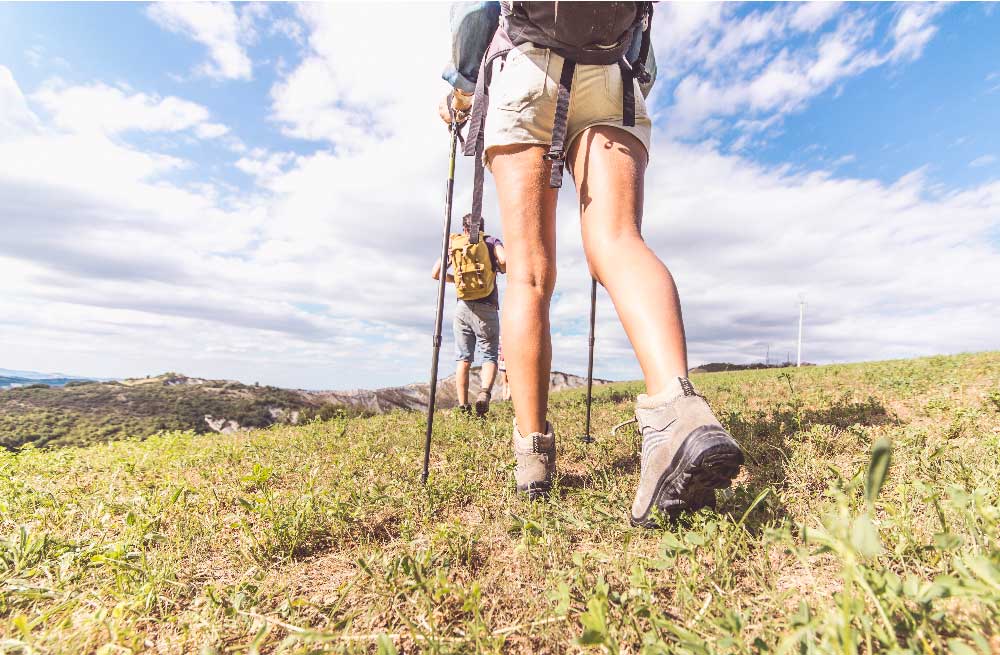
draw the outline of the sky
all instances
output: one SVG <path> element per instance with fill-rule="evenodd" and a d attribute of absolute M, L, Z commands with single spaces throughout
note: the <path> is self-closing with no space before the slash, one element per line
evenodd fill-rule
<path fill-rule="evenodd" d="M 0 3 L 0 367 L 104 377 L 143 376 L 167 371 L 298 388 L 335 389 L 367 388 L 423 381 L 429 372 L 436 286 L 429 273 L 440 247 L 449 136 L 435 109 L 448 88 L 440 76 L 449 56 L 448 4 L 264 4 Z M 692 365 L 712 361 L 749 362 L 794 358 L 799 301 L 805 299 L 803 359 L 817 364 L 1000 349 L 1000 9 L 994 4 L 657 4 L 652 38 L 660 73 L 648 102 L 655 127 L 646 184 L 643 235 L 675 275 L 682 300 Z M 571 184 L 560 195 L 556 294 L 552 306 L 555 370 L 585 372 L 589 286 Z M 641 373 L 603 289 L 599 294 L 595 376 L 635 380 Z M 461 158 L 456 185 L 456 219 L 471 205 L 471 161 Z M 450 297 L 446 305 L 442 371 L 454 370 Z M 500 227 L 490 181 L 484 208 L 489 233 Z"/>

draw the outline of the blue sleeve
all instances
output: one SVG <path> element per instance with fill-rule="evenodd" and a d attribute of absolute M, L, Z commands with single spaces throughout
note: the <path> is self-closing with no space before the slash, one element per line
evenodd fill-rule
<path fill-rule="evenodd" d="M 495 250 L 498 245 L 503 246 L 502 241 L 497 237 L 490 235 L 485 235 L 484 242 L 486 243 L 491 263 L 495 273 L 500 274 L 498 261 Z"/>
<path fill-rule="evenodd" d="M 499 23 L 500 9 L 499 2 L 457 2 L 452 4 L 451 11 L 452 56 L 441 77 L 454 87 L 468 93 L 474 92 L 480 64 Z"/>
<path fill-rule="evenodd" d="M 646 62 L 643 62 L 646 70 L 650 75 L 650 81 L 646 84 L 640 84 L 640 88 L 644 97 L 648 97 L 657 75 L 657 67 L 654 52 L 654 48 L 650 47 Z M 635 62 L 638 60 L 641 47 L 642 29 L 637 27 L 633 34 L 632 42 L 626 59 L 630 62 Z"/>

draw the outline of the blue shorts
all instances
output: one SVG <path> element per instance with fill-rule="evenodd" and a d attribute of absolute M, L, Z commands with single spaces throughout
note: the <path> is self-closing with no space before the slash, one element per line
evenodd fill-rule
<path fill-rule="evenodd" d="M 497 363 L 499 354 L 500 335 L 499 314 L 497 310 L 485 303 L 459 300 L 456 305 L 453 326 L 457 361 L 473 362 L 477 342 L 484 361 Z"/>

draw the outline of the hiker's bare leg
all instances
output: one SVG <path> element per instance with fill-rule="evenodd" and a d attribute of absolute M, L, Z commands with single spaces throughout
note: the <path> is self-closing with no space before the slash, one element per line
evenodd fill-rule
<path fill-rule="evenodd" d="M 664 389 L 669 379 L 687 375 L 686 342 L 676 286 L 669 271 L 643 240 L 640 232 L 643 204 L 643 184 L 647 155 L 639 140 L 622 130 L 606 126 L 595 126 L 584 131 L 571 146 L 570 159 L 579 197 L 584 247 L 591 273 L 608 291 L 642 368 L 649 394 L 656 394 Z"/>
<path fill-rule="evenodd" d="M 557 195 L 548 185 L 550 165 L 541 158 L 548 148 L 543 146 L 523 145 L 491 147 L 489 155 L 496 186 L 507 258 L 507 284 L 502 326 L 508 380 L 518 428 L 522 436 L 534 432 L 545 432 L 547 403 L 551 364 L 551 338 L 549 328 L 549 306 L 556 279 L 555 259 L 556 251 L 555 214 Z"/>
<path fill-rule="evenodd" d="M 469 374 L 471 363 L 464 361 L 458 361 L 456 373 L 456 392 L 459 405 L 464 405 L 468 404 L 468 396 Z"/>
<path fill-rule="evenodd" d="M 497 364 L 492 362 L 484 362 L 480 372 L 481 382 L 481 389 L 491 391 L 495 382 L 497 371 Z"/>

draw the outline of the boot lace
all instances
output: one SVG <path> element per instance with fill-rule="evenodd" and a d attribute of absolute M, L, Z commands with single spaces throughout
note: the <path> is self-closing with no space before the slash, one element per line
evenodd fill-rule
<path fill-rule="evenodd" d="M 638 417 L 633 417 L 614 426 L 611 431 L 611 435 L 616 435 L 618 430 L 623 427 L 630 424 L 638 424 Z"/>

